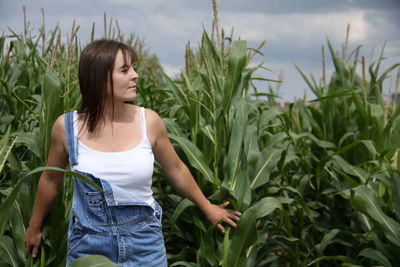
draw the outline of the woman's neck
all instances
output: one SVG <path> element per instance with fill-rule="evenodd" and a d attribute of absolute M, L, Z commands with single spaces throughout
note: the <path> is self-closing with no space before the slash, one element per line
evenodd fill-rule
<path fill-rule="evenodd" d="M 117 122 L 121 122 L 125 121 L 129 118 L 131 117 L 128 111 L 131 107 L 131 105 L 124 103 L 114 103 L 114 107 L 112 104 L 108 105 L 105 106 L 104 112 L 102 118 L 103 121 L 107 123 L 112 122 L 110 123 Z"/>

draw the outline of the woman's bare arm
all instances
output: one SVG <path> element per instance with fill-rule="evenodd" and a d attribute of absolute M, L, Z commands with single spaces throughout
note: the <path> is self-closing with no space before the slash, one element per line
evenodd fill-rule
<path fill-rule="evenodd" d="M 149 122 L 149 133 L 151 133 L 153 141 L 153 151 L 156 159 L 161 165 L 170 180 L 176 189 L 182 193 L 186 197 L 196 204 L 213 224 L 214 224 L 221 220 L 226 223 L 236 228 L 236 222 L 239 220 L 240 212 L 227 209 L 224 208 L 230 203 L 226 202 L 219 206 L 211 204 L 206 198 L 195 181 L 188 168 L 180 159 L 176 153 L 168 137 L 166 128 L 162 120 L 154 111 L 146 110 L 146 117 Z M 218 223 L 217 228 L 224 233 L 224 227 Z"/>
<path fill-rule="evenodd" d="M 32 253 L 33 258 L 37 256 L 41 238 L 41 228 L 44 220 L 55 200 L 63 183 L 64 173 L 53 171 L 44 171 L 41 175 L 38 185 L 35 202 L 31 219 L 27 230 L 25 234 L 25 253 L 27 257 Z M 53 125 L 51 137 L 51 145 L 46 166 L 65 168 L 68 161 L 68 155 L 66 147 L 66 142 L 64 126 L 64 117 L 60 116 Z"/>

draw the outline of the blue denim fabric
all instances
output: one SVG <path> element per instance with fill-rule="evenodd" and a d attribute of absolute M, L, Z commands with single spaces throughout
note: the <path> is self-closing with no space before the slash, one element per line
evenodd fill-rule
<path fill-rule="evenodd" d="M 74 180 L 74 193 L 72 213 L 68 233 L 68 245 L 67 266 L 80 257 L 88 255 L 102 255 L 107 257 L 118 266 L 167 266 L 166 254 L 161 225 L 162 209 L 154 200 L 154 205 L 150 206 L 146 203 L 119 203 L 114 200 L 114 195 L 122 192 L 113 192 L 109 183 L 90 174 L 74 170 L 84 175 L 103 189 L 104 193 L 99 191 L 92 186 L 76 178 Z M 72 168 L 77 164 L 77 141 L 74 136 L 73 125 L 73 114 L 68 112 L 65 116 L 65 125 L 70 164 Z"/>

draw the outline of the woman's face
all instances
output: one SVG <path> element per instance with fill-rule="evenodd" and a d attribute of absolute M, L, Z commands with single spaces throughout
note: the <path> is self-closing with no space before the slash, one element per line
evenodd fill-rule
<path fill-rule="evenodd" d="M 136 96 L 136 84 L 139 77 L 134 69 L 133 64 L 128 56 L 125 63 L 124 58 L 122 51 L 118 51 L 115 62 L 114 67 L 112 74 L 112 79 L 114 91 L 114 101 L 121 102 L 127 101 L 131 101 L 135 100 Z"/>

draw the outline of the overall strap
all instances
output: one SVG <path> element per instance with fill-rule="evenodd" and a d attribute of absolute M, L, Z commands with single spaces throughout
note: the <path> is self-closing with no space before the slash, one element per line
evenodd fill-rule
<path fill-rule="evenodd" d="M 77 145 L 78 143 L 75 136 L 74 131 L 74 119 L 73 112 L 69 112 L 64 115 L 64 121 L 66 137 L 70 165 L 72 170 L 76 164 L 77 166 Z"/>

